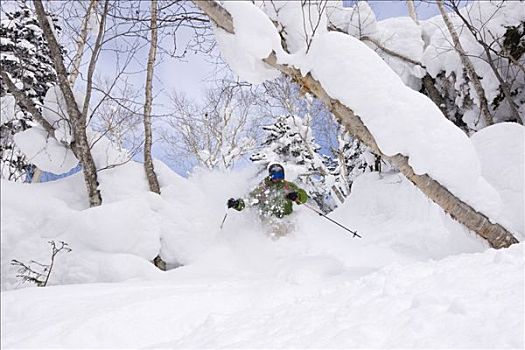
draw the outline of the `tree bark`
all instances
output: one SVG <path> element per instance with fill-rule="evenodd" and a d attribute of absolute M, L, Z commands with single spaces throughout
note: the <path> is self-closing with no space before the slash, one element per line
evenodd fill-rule
<path fill-rule="evenodd" d="M 31 178 L 31 183 L 39 183 L 41 180 L 42 171 L 37 167 L 35 166 L 33 173 L 32 180 Z"/>
<path fill-rule="evenodd" d="M 84 18 L 81 27 L 81 31 L 79 36 L 77 40 L 77 44 L 76 51 L 74 57 L 72 61 L 72 66 L 69 78 L 70 85 L 73 87 L 75 84 L 76 79 L 79 73 L 80 67 L 89 30 L 88 26 L 91 14 L 95 10 L 98 0 L 90 0 L 85 17 Z"/>
<path fill-rule="evenodd" d="M 314 95 L 327 106 L 336 118 L 340 121 L 347 131 L 366 145 L 376 154 L 380 155 L 394 166 L 428 197 L 437 204 L 454 219 L 487 240 L 492 247 L 497 248 L 507 247 L 518 242 L 512 233 L 500 225 L 491 223 L 488 218 L 455 196 L 446 188 L 426 174 L 422 175 L 415 174 L 408 161 L 408 157 L 399 154 L 392 156 L 387 156 L 382 153 L 377 145 L 373 136 L 359 117 L 355 115 L 352 109 L 333 98 L 329 96 L 320 83 L 312 77 L 310 73 L 305 76 L 296 68 L 277 63 L 276 53 L 272 53 L 264 62 L 292 78 L 295 82 Z M 216 2 L 212 1 L 195 1 L 194 3 L 202 10 L 222 29 L 234 35 L 232 16 Z"/>
<path fill-rule="evenodd" d="M 444 99 L 435 85 L 434 79 L 427 73 L 422 79 L 423 86 L 427 92 L 428 96 L 447 118 L 448 120 L 448 113 Z"/>
<path fill-rule="evenodd" d="M 151 0 L 151 40 L 149 53 L 148 57 L 145 93 L 144 118 L 145 139 L 144 150 L 144 167 L 149 186 L 150 191 L 160 194 L 160 187 L 154 168 L 151 150 L 152 146 L 152 124 L 151 120 L 153 96 L 152 93 L 152 85 L 157 44 L 157 0 Z M 159 254 L 153 259 L 153 264 L 162 271 L 166 271 L 166 264 Z"/>
<path fill-rule="evenodd" d="M 457 33 L 444 8 L 443 0 L 438 0 L 437 5 L 438 7 L 444 22 L 451 36 L 455 49 L 458 54 L 463 65 L 468 75 L 471 80 L 479 100 L 480 108 L 482 114 L 485 121 L 486 126 L 493 125 L 493 118 L 490 112 L 486 95 L 480 80 L 469 57 L 467 55 L 462 46 Z"/>
<path fill-rule="evenodd" d="M 152 145 L 152 128 L 151 124 L 152 102 L 152 87 L 153 73 L 156 55 L 157 41 L 157 0 L 151 0 L 151 41 L 147 65 L 147 72 L 145 94 L 144 117 L 145 140 L 144 149 L 144 163 L 145 171 L 149 186 L 150 191 L 160 194 L 160 188 L 157 177 L 155 173 L 151 151 Z"/>
<path fill-rule="evenodd" d="M 416 24 L 419 25 L 419 22 L 417 18 L 417 14 L 415 9 L 414 2 L 413 0 L 406 0 L 408 11 L 409 15 Z"/>
<path fill-rule="evenodd" d="M 91 154 L 90 147 L 86 132 L 86 116 L 81 113 L 77 104 L 70 84 L 68 80 L 68 75 L 63 61 L 60 47 L 54 34 L 45 11 L 41 0 L 34 0 L 34 5 L 38 20 L 50 49 L 50 55 L 55 69 L 57 73 L 57 81 L 66 103 L 66 108 L 71 124 L 74 136 L 74 143 L 75 153 L 81 162 L 86 186 L 88 194 L 90 207 L 98 206 L 102 204 L 102 199 L 99 189 L 98 191 L 97 169 Z"/>

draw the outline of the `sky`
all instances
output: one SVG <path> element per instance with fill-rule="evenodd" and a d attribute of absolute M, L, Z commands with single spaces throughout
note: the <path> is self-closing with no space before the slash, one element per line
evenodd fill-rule
<path fill-rule="evenodd" d="M 407 6 L 405 1 L 400 0 L 396 1 L 369 1 L 370 5 L 373 9 L 377 18 L 381 20 L 386 18 L 404 16 L 408 16 Z M 418 1 L 414 1 L 417 14 L 419 19 L 424 20 L 439 14 L 437 7 L 435 4 Z"/>

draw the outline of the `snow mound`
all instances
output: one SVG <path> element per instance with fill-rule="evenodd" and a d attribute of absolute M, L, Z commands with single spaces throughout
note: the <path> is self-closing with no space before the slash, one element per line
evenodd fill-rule
<path fill-rule="evenodd" d="M 357 179 L 348 202 L 330 216 L 352 229 L 357 229 L 364 239 L 358 239 L 304 207 L 298 206 L 291 218 L 296 230 L 288 237 L 275 241 L 268 238 L 255 213 L 249 210 L 226 212 L 225 203 L 227 198 L 245 196 L 261 179 L 254 168 L 233 172 L 197 170 L 187 179 L 180 177 L 160 162 L 155 165 L 161 186 L 161 196 L 149 192 L 142 165 L 132 161 L 123 166 L 100 172 L 99 178 L 103 201 L 100 207 L 88 208 L 82 174 L 77 174 L 51 183 L 29 184 L 2 182 L 2 289 L 11 289 L 18 286 L 14 268 L 8 263 L 12 259 L 48 262 L 50 251 L 47 241 L 60 240 L 69 243 L 73 252 L 60 255 L 60 268 L 52 275 L 51 284 L 120 281 L 135 277 L 148 279 L 158 277 L 150 262 L 158 252 L 171 267 L 183 265 L 186 273 L 224 275 L 277 275 L 281 278 L 302 281 L 321 279 L 335 273 L 356 276 L 391 263 L 408 263 L 465 252 L 483 251 L 486 245 L 448 217 L 411 184 L 398 175 L 366 175 Z M 121 267 L 127 256 L 130 260 L 130 268 Z M 227 212 L 227 217 L 222 231 L 219 225 Z"/>
<path fill-rule="evenodd" d="M 475 147 L 481 162 L 483 177 L 499 192 L 504 204 L 503 209 L 497 221 L 517 235 L 520 241 L 525 240 L 525 223 L 524 184 L 525 174 L 524 170 L 525 154 L 525 127 L 515 123 L 499 123 L 481 130 L 470 137 Z"/>
<path fill-rule="evenodd" d="M 49 137 L 47 132 L 38 126 L 36 126 L 26 130 L 15 134 L 14 137 L 15 143 L 26 156 L 29 162 L 37 166 L 39 169 L 56 174 L 60 174 L 68 172 L 78 164 L 78 160 L 70 149 L 66 148 L 59 142 L 55 138 Z"/>

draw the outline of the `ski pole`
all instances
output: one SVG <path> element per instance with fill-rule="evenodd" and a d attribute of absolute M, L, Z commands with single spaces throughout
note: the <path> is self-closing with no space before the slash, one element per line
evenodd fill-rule
<path fill-rule="evenodd" d="M 312 207 L 306 203 L 304 203 L 305 206 L 319 215 L 336 224 L 337 225 L 353 234 L 353 237 L 357 237 L 362 238 L 356 231 L 353 231 L 349 229 L 341 224 L 330 218 L 326 215 Z"/>
<path fill-rule="evenodd" d="M 220 228 L 222 231 L 223 226 L 228 214 L 228 212 L 226 212 L 221 223 Z"/>

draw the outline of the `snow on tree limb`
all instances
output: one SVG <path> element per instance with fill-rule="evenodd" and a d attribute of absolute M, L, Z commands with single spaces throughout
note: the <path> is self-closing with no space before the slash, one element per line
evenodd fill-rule
<path fill-rule="evenodd" d="M 30 98 L 25 95 L 22 91 L 18 89 L 9 76 L 3 69 L 0 73 L 3 81 L 7 86 L 9 90 L 14 96 L 18 103 L 22 104 L 24 107 L 33 117 L 50 135 L 54 137 L 55 130 L 51 124 L 43 117 L 41 113 Z"/>
<path fill-rule="evenodd" d="M 490 112 L 486 95 L 478 75 L 470 59 L 464 49 L 460 41 L 459 36 L 454 26 L 444 8 L 443 0 L 438 0 L 437 5 L 442 16 L 444 22 L 452 38 L 454 44 L 454 48 L 458 54 L 471 80 L 479 99 L 480 108 L 487 126 L 494 124 L 493 118 Z"/>
<path fill-rule="evenodd" d="M 265 63 L 290 77 L 305 89 L 320 99 L 341 122 L 349 132 L 367 145 L 376 153 L 381 155 L 395 166 L 425 194 L 458 221 L 484 238 L 495 248 L 505 247 L 518 242 L 512 233 L 500 225 L 491 223 L 489 216 L 481 213 L 449 191 L 446 187 L 429 175 L 425 174 L 419 166 L 417 174 L 413 167 L 415 160 L 401 154 L 392 152 L 392 148 L 388 147 L 389 151 L 387 156 L 378 146 L 376 138 L 370 131 L 368 126 L 363 123 L 362 117 L 356 115 L 347 103 L 343 103 L 325 90 L 325 86 L 312 75 L 312 69 L 303 69 L 306 74 L 292 65 L 294 60 L 280 60 L 281 53 L 272 52 L 269 57 L 263 58 Z M 196 5 L 209 15 L 219 28 L 231 34 L 235 32 L 233 16 L 215 1 L 195 1 Z M 457 191 L 463 191 L 468 190 L 457 186 L 452 186 Z M 416 98 L 416 102 L 423 102 Z M 484 204 L 477 200 L 477 204 Z M 276 48 L 279 52 L 282 47 Z M 453 169 L 440 169 L 444 170 L 455 170 Z M 394 135 L 398 137 L 405 135 Z M 406 112 L 410 111 L 409 107 Z"/>

